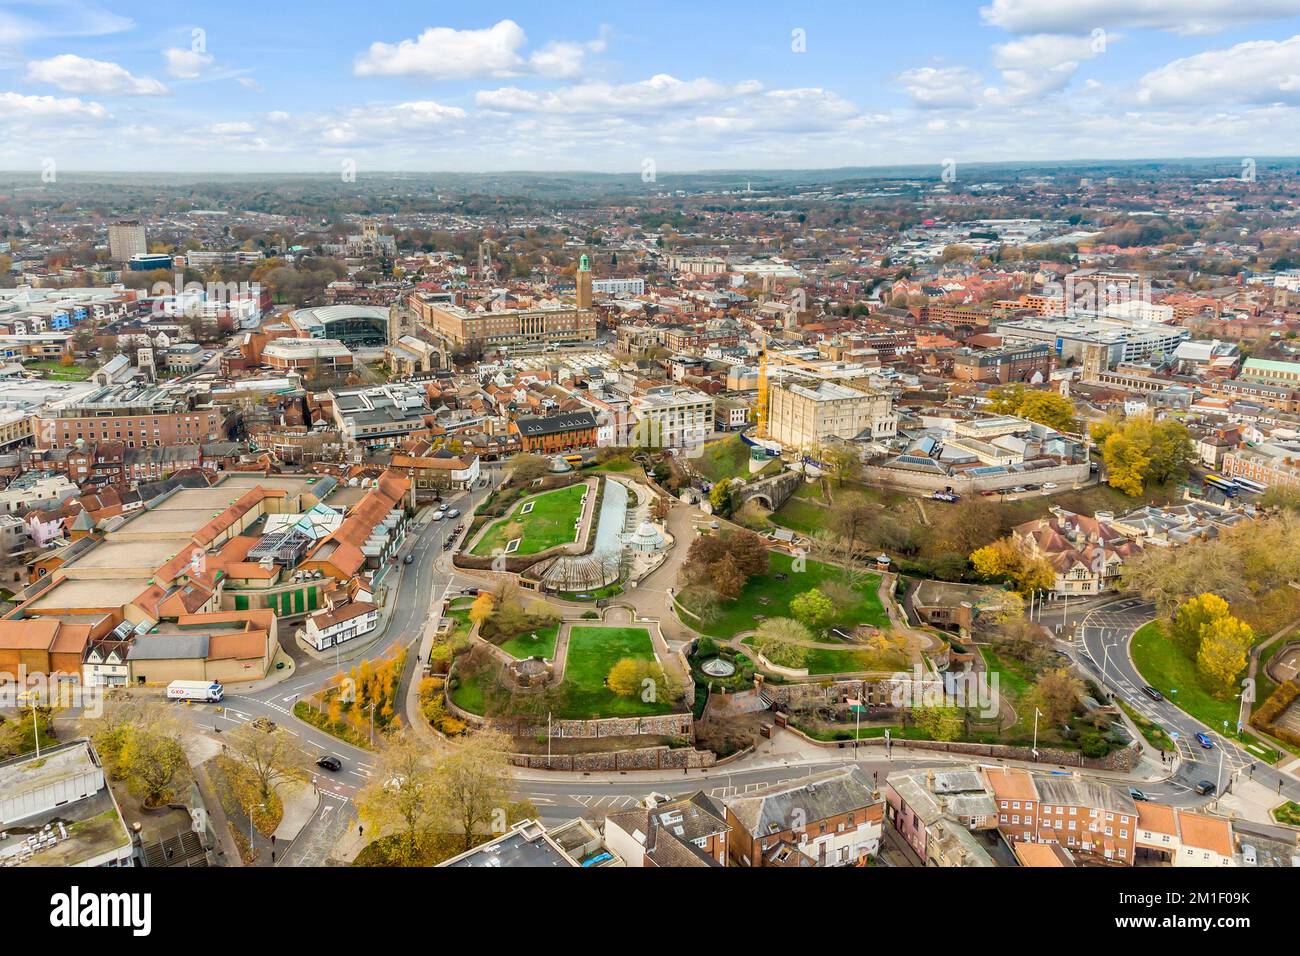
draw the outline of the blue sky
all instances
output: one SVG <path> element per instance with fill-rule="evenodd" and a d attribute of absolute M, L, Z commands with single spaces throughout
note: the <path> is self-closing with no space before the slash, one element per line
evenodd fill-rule
<path fill-rule="evenodd" d="M 0 169 L 38 169 L 50 159 L 66 170 L 334 171 L 347 161 L 359 170 L 638 170 L 651 161 L 659 171 L 1053 159 L 1300 154 L 1300 0 L 953 0 L 782 2 L 514 3 L 356 2 L 199 4 L 73 0 L 0 0 Z"/>

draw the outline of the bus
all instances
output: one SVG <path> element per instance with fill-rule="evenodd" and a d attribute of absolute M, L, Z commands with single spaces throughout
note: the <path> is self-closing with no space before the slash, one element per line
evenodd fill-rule
<path fill-rule="evenodd" d="M 1240 477 L 1235 477 L 1231 480 L 1241 489 L 1256 494 L 1265 494 L 1268 487 L 1261 483 L 1248 479 Z"/>
<path fill-rule="evenodd" d="M 563 460 L 572 466 L 578 466 L 583 464 L 585 460 L 582 455 L 574 454 L 573 454 L 563 456 Z"/>
<path fill-rule="evenodd" d="M 170 700 L 177 700 L 207 702 L 220 702 L 224 695 L 224 687 L 217 681 L 173 680 L 166 689 L 166 697 Z"/>
<path fill-rule="evenodd" d="M 1208 475 L 1204 480 L 1204 484 L 1207 490 L 1212 488 L 1218 491 L 1228 498 L 1237 498 L 1239 491 L 1238 487 L 1232 480 L 1216 475 Z"/>

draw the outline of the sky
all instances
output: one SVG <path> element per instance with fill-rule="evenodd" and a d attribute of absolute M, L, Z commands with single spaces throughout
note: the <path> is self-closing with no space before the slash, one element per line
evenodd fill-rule
<path fill-rule="evenodd" d="M 580 170 L 623 173 L 1044 160 L 1300 155 L 1300 0 L 787 0 L 467 3 L 331 0 L 286 3 L 86 0 L 0 0 L 0 166 L 2 170 L 268 172 Z"/>

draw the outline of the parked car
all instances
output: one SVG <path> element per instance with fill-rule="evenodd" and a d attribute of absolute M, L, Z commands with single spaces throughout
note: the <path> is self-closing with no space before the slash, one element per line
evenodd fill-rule
<path fill-rule="evenodd" d="M 1142 692 L 1152 700 L 1157 702 L 1161 702 L 1165 699 L 1157 689 L 1150 685 L 1146 685 L 1142 687 Z"/>
<path fill-rule="evenodd" d="M 1045 490 L 1054 490 L 1059 487 L 1057 483 L 1053 482 L 1046 482 L 1041 486 Z"/>
<path fill-rule="evenodd" d="M 1216 784 L 1207 780 L 1201 780 L 1195 786 L 1195 791 L 1198 795 L 1207 796 L 1213 795 L 1216 791 Z"/>
<path fill-rule="evenodd" d="M 1130 787 L 1129 789 L 1130 797 L 1137 802 L 1148 802 L 1149 798 L 1143 791 L 1135 787 Z"/>
<path fill-rule="evenodd" d="M 316 762 L 317 766 L 332 772 L 337 772 L 341 770 L 342 766 L 342 762 L 338 757 L 326 754 L 320 757 Z"/>
<path fill-rule="evenodd" d="M 1214 748 L 1214 744 L 1211 738 L 1204 732 L 1198 732 L 1194 737 L 1202 749 L 1210 750 Z"/>

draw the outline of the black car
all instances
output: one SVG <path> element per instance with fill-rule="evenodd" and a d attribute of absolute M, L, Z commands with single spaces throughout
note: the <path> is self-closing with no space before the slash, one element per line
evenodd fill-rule
<path fill-rule="evenodd" d="M 1195 785 L 1195 791 L 1198 795 L 1207 796 L 1213 795 L 1216 791 L 1216 784 L 1207 780 L 1202 780 Z"/>
<path fill-rule="evenodd" d="M 1130 797 L 1136 802 L 1145 802 L 1149 801 L 1149 797 L 1141 790 L 1135 787 L 1130 787 L 1129 790 Z"/>
<path fill-rule="evenodd" d="M 342 769 L 342 762 L 338 757 L 331 755 L 324 755 L 317 760 L 317 766 L 330 771 L 337 772 Z"/>
<path fill-rule="evenodd" d="M 1142 689 L 1143 693 L 1147 695 L 1152 701 L 1160 702 L 1164 700 L 1163 696 L 1157 689 L 1150 685 L 1145 685 Z"/>
<path fill-rule="evenodd" d="M 404 559 L 404 564 L 408 565 L 414 563 L 414 554 L 407 554 Z"/>

